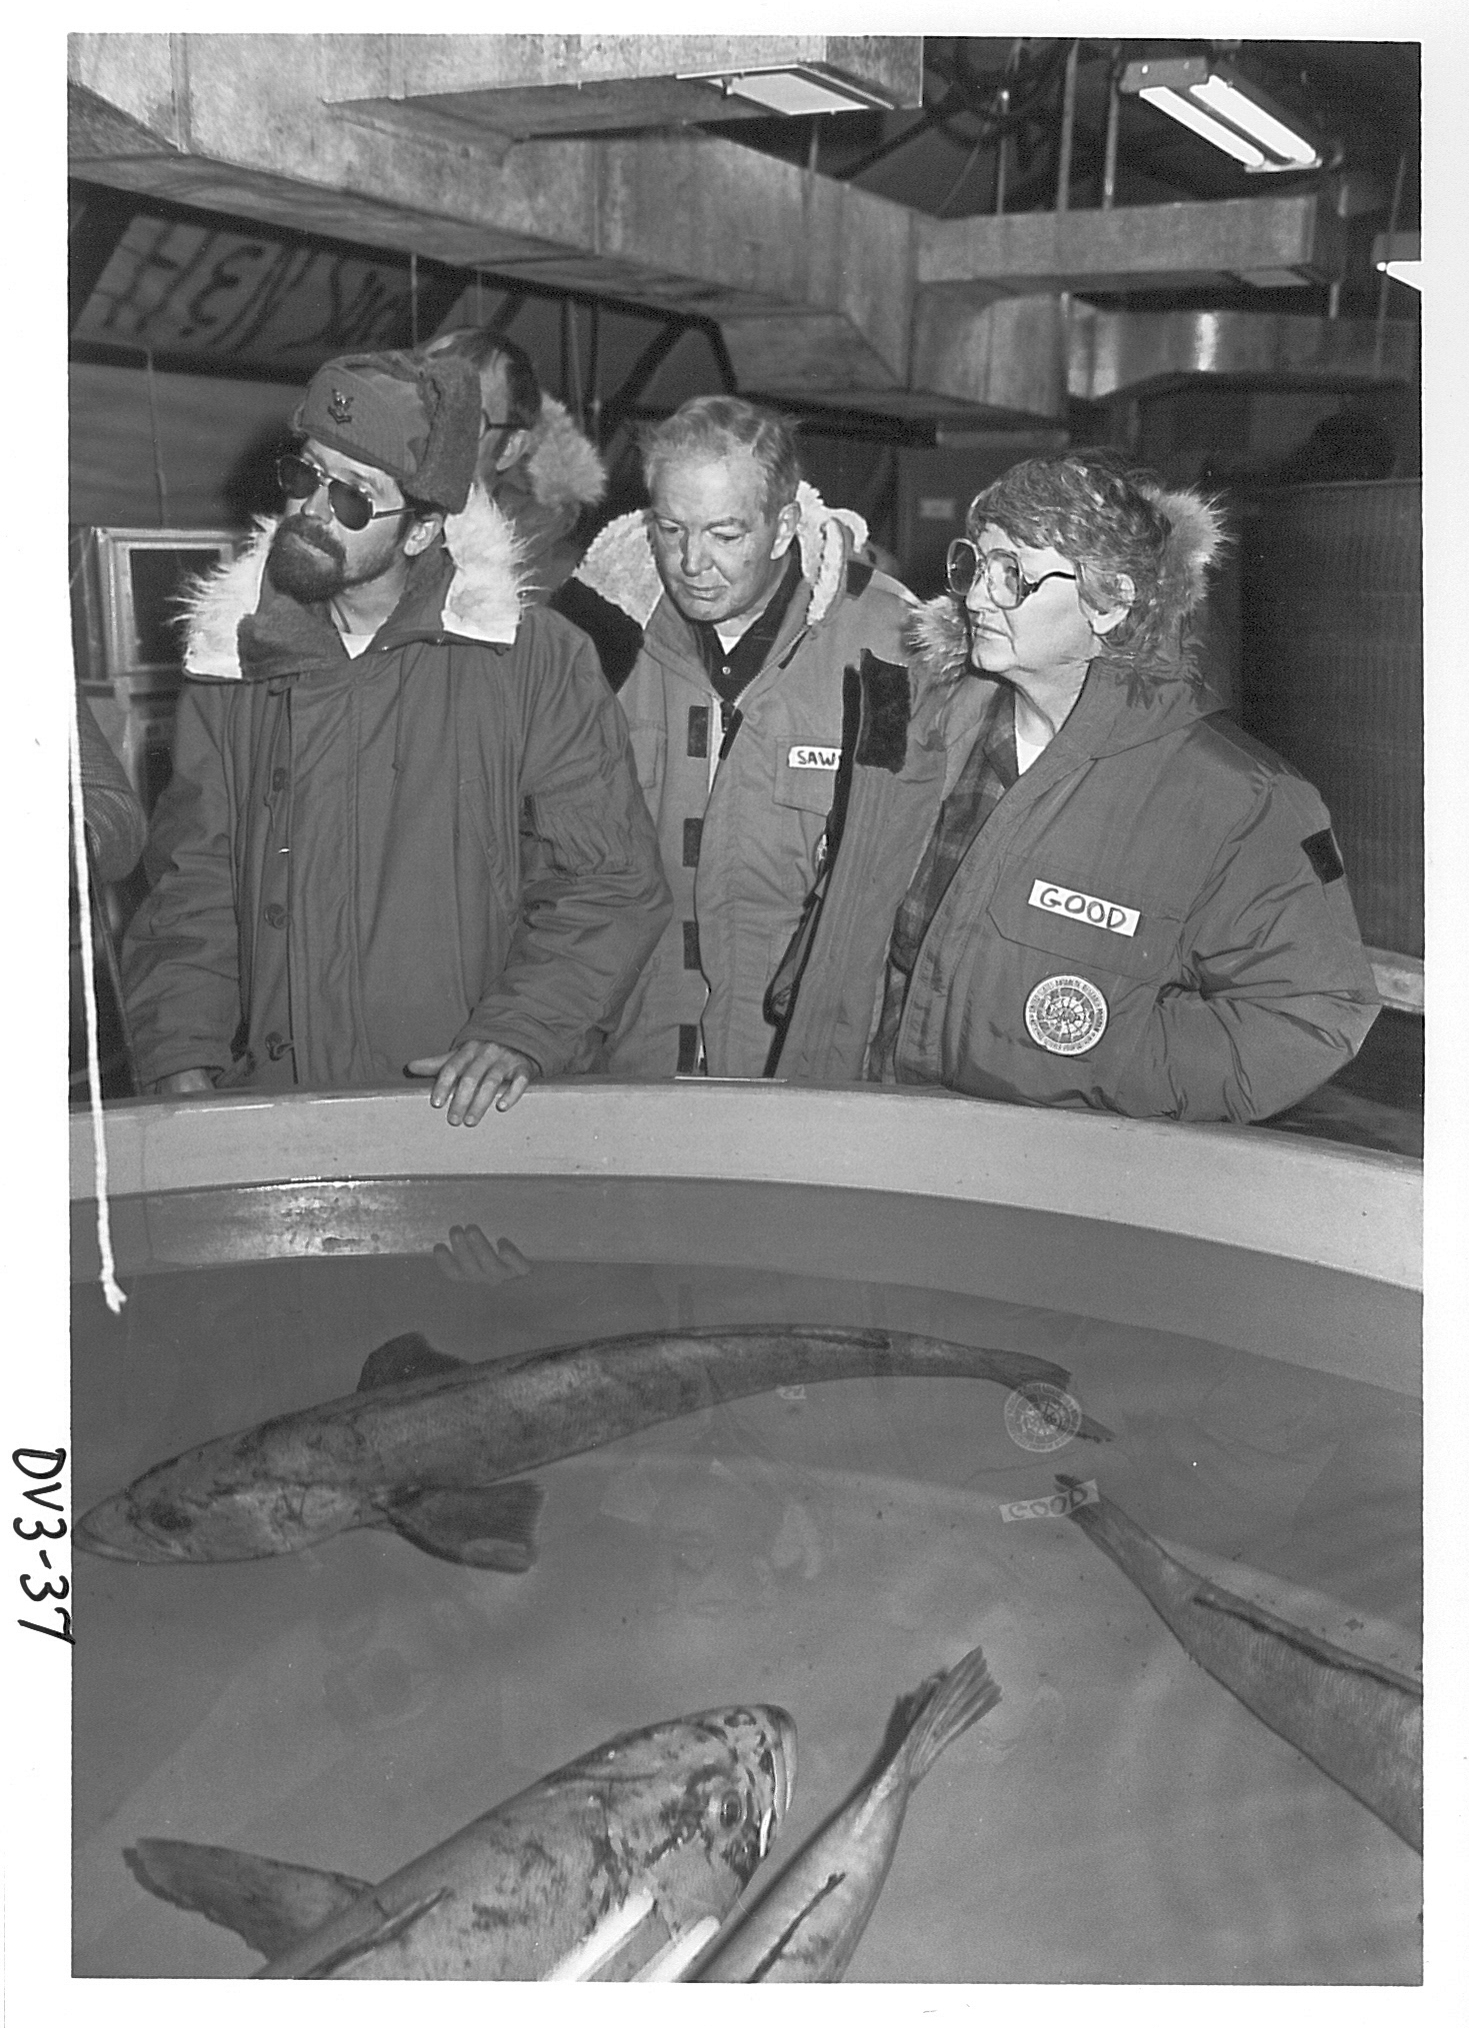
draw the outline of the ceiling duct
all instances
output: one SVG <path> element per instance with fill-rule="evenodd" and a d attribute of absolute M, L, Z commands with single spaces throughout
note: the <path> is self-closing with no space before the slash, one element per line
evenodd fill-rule
<path fill-rule="evenodd" d="M 1323 388 L 1346 388 L 1378 383 L 1412 384 L 1417 378 L 1418 325 L 1401 320 L 1387 322 L 1380 337 L 1375 320 L 1224 311 L 1178 311 L 1153 314 L 1104 310 L 1073 303 L 1068 340 L 1068 386 L 1074 399 L 1103 400 L 1201 376 Z"/>
<path fill-rule="evenodd" d="M 1346 212 L 1330 190 L 1156 206 L 938 219 L 719 137 L 671 132 L 602 138 L 516 137 L 515 121 L 621 116 L 648 85 L 713 90 L 676 73 L 687 68 L 811 67 L 896 93 L 917 87 L 918 38 L 101 35 L 69 37 L 72 169 L 89 182 L 492 275 L 505 284 L 604 296 L 719 324 L 741 387 L 913 418 L 1058 420 L 1070 395 L 1093 399 L 1185 373 L 1356 380 L 1364 375 L 1361 334 L 1345 320 L 1204 312 L 1154 316 L 1105 310 L 1077 299 L 1126 290 L 1193 290 L 1242 276 L 1259 284 L 1336 282 L 1344 269 Z M 1411 378 L 1417 327 L 1386 321 L 1378 356 L 1384 377 Z"/>
<path fill-rule="evenodd" d="M 672 127 L 715 121 L 865 108 L 918 108 L 922 102 L 922 37 L 643 35 L 399 35 L 325 37 L 342 59 L 323 82 L 322 101 L 364 118 L 406 112 L 488 133 L 511 139 Z"/>
<path fill-rule="evenodd" d="M 1242 280 L 1264 287 L 1328 283 L 1339 278 L 1345 265 L 1346 225 L 1330 192 L 1302 193 L 1187 203 L 917 220 L 917 279 L 921 287 L 964 285 L 978 280 L 1023 294 L 1047 290 L 1109 293 L 1145 290 L 1190 291 Z"/>

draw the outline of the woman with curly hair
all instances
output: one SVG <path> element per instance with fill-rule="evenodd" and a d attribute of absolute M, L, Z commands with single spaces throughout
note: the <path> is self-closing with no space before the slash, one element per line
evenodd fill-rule
<path fill-rule="evenodd" d="M 948 591 L 909 622 L 907 696 L 888 696 L 881 671 L 848 671 L 843 757 L 822 879 L 767 1002 L 775 1033 L 768 1071 L 793 1080 L 941 1085 L 978 1097 L 1154 1117 L 1246 1121 L 1274 1114 L 1324 1082 L 1360 1048 L 1378 1007 L 1326 808 L 1310 784 L 1226 717 L 1194 668 L 1188 627 L 1224 538 L 1216 511 L 1201 497 L 1125 470 L 1105 454 L 1061 453 L 1023 461 L 978 495 L 947 558 Z"/>

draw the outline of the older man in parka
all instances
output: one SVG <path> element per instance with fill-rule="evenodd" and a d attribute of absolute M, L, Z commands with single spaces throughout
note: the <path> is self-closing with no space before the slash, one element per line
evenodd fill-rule
<path fill-rule="evenodd" d="M 385 353 L 337 358 L 318 371 L 292 420 L 306 441 L 280 464 L 290 511 L 194 593 L 172 778 L 155 815 L 146 858 L 154 886 L 129 928 L 123 962 L 139 1084 L 172 1094 L 240 1086 L 270 1089 L 380 1086 L 421 1075 L 453 1125 L 511 1106 L 533 1076 L 561 1071 L 611 1026 L 668 917 L 669 899 L 622 723 L 588 642 L 556 615 L 526 604 L 509 523 L 472 479 L 479 441 L 480 385 L 468 362 Z M 536 876 L 527 889 L 520 870 L 527 832 Z"/>
<path fill-rule="evenodd" d="M 871 723 L 907 722 L 902 624 L 916 603 L 901 585 L 855 557 L 868 532 L 859 515 L 829 508 L 802 476 L 791 431 L 781 418 L 732 396 L 694 398 L 643 437 L 642 452 L 651 506 L 604 529 L 553 602 L 593 636 L 629 725 L 641 783 L 656 822 L 676 912 L 612 1039 L 608 1066 L 615 1074 L 647 1078 L 694 1072 L 727 1077 L 762 1077 L 776 1034 L 765 997 L 820 873 L 846 723 L 855 732 L 859 697 Z"/>

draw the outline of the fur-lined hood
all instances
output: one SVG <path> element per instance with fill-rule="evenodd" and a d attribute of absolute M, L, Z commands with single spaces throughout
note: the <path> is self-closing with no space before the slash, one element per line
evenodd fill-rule
<path fill-rule="evenodd" d="M 470 640 L 505 646 L 513 642 L 529 590 L 522 543 L 509 520 L 476 483 L 462 513 L 446 518 L 443 540 L 414 561 L 400 614 L 432 581 L 435 594 L 447 559 L 452 566 L 447 588 L 432 615 L 436 629 Z M 194 581 L 179 601 L 186 628 L 185 670 L 192 677 L 240 681 L 247 673 L 241 662 L 241 624 L 256 618 L 270 589 L 263 580 L 266 557 L 280 520 L 259 517 L 245 546 L 235 558 Z"/>
<path fill-rule="evenodd" d="M 651 540 L 651 509 L 642 509 L 614 520 L 595 539 L 574 576 L 645 629 L 664 592 Z M 802 481 L 795 500 L 800 512 L 796 536 L 803 578 L 811 590 L 807 624 L 818 625 L 831 608 L 845 582 L 846 569 L 852 553 L 868 540 L 865 520 L 852 510 L 828 508 L 814 488 Z"/>
<path fill-rule="evenodd" d="M 608 476 L 602 458 L 588 437 L 578 427 L 563 403 L 543 393 L 540 416 L 530 434 L 526 452 L 520 461 L 530 492 L 539 504 L 553 508 L 574 507 L 577 511 L 600 502 L 607 490 Z"/>
<path fill-rule="evenodd" d="M 1110 692 L 1117 700 L 1098 750 L 1120 749 L 1152 739 L 1181 718 L 1196 718 L 1221 708 L 1221 701 L 1202 681 L 1187 643 L 1176 649 L 1171 660 L 1164 662 L 1156 651 L 1135 655 L 1104 638 L 1090 666 L 1088 693 L 1105 716 L 1109 712 L 1097 692 Z M 960 681 L 967 677 L 987 685 L 993 681 L 971 663 L 969 627 L 963 605 L 953 596 L 944 594 L 921 605 L 903 622 L 903 641 L 915 687 L 914 717 L 936 713 L 940 724 L 966 719 L 970 714 L 957 700 L 965 694 Z"/>
<path fill-rule="evenodd" d="M 1199 684 L 1189 621 L 1206 596 L 1209 570 L 1217 561 L 1228 539 L 1219 505 L 1185 489 L 1169 491 L 1150 481 L 1138 487 L 1164 520 L 1168 531 L 1155 584 L 1117 635 L 1102 636 L 1091 665 L 1094 671 L 1125 685 L 1131 701 L 1174 683 Z M 969 670 L 969 630 L 964 604 L 954 596 L 943 595 L 922 605 L 904 624 L 905 645 L 929 681 L 950 688 Z"/>

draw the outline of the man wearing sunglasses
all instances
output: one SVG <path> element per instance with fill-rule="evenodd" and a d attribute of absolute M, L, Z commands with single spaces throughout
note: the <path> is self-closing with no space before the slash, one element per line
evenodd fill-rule
<path fill-rule="evenodd" d="M 480 441 L 478 379 L 468 362 L 383 352 L 331 360 L 313 379 L 292 420 L 303 441 L 278 463 L 286 513 L 193 594 L 172 780 L 156 811 L 147 853 L 153 888 L 130 926 L 123 963 L 139 1082 L 174 1096 L 226 1086 L 325 1089 L 430 1080 L 430 1099 L 457 1126 L 513 1105 L 533 1077 L 566 1069 L 612 1024 L 670 908 L 620 716 L 586 639 L 559 617 L 529 605 L 510 524 L 473 480 Z"/>

